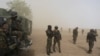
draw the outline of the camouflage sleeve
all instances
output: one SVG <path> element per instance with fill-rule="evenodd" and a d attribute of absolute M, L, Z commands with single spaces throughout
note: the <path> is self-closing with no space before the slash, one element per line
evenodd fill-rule
<path fill-rule="evenodd" d="M 73 33 L 74 35 L 74 31 L 73 29 Z"/>
<path fill-rule="evenodd" d="M 51 35 L 50 31 L 47 30 L 46 33 L 47 36 L 50 36 Z"/>
<path fill-rule="evenodd" d="M 48 37 L 48 33 L 46 29 L 46 34 Z"/>
<path fill-rule="evenodd" d="M 95 40 L 96 42 L 96 38 L 95 36 Z"/>
<path fill-rule="evenodd" d="M 89 32 L 87 35 L 87 39 L 86 39 L 88 42 L 89 38 Z"/>
<path fill-rule="evenodd" d="M 60 41 L 62 38 L 60 31 L 58 31 L 60 36 Z"/>
<path fill-rule="evenodd" d="M 92 34 L 94 40 L 96 41 L 96 38 L 97 34 L 95 33 Z"/>
<path fill-rule="evenodd" d="M 74 28 L 73 33 L 74 36 L 76 33 Z"/>
<path fill-rule="evenodd" d="M 94 39 L 96 42 L 96 38 L 97 34 L 95 33 Z"/>

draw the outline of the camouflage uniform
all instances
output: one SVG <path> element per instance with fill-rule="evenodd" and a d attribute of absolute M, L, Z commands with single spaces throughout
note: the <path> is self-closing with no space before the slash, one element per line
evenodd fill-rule
<path fill-rule="evenodd" d="M 7 46 L 6 35 L 3 31 L 3 29 L 0 29 L 0 56 L 4 56 L 7 52 Z"/>
<path fill-rule="evenodd" d="M 8 26 L 6 18 L 2 17 L 0 17 L 0 56 L 5 56 L 7 53 L 8 46 L 7 37 L 5 32 L 7 32 Z"/>
<path fill-rule="evenodd" d="M 61 36 L 60 31 L 59 31 L 57 26 L 55 26 L 55 30 L 53 31 L 54 35 L 54 40 L 53 49 L 54 53 L 55 51 L 56 42 L 58 44 L 59 52 L 60 53 L 61 53 L 61 49 L 60 44 Z"/>
<path fill-rule="evenodd" d="M 48 38 L 47 39 L 47 45 L 46 50 L 48 55 L 50 55 L 51 51 L 52 42 L 53 32 L 51 29 L 52 28 L 51 25 L 49 25 L 47 31 L 46 29 L 46 34 Z"/>
<path fill-rule="evenodd" d="M 88 53 L 91 53 L 92 51 L 92 49 L 94 45 L 94 41 L 96 41 L 96 35 L 93 29 L 91 29 L 89 33 L 87 35 L 87 41 L 89 45 L 89 49 Z"/>
<path fill-rule="evenodd" d="M 96 35 L 97 37 L 98 35 L 98 33 L 96 29 L 94 30 Z"/>
<path fill-rule="evenodd" d="M 17 56 L 19 52 L 19 48 L 21 45 L 22 32 L 21 25 L 21 21 L 17 19 L 17 15 L 13 16 L 11 18 L 10 28 L 11 26 L 11 35 L 16 45 L 14 49 L 12 50 Z"/>
<path fill-rule="evenodd" d="M 13 16 L 15 17 L 11 17 L 11 33 L 12 35 L 18 37 L 16 38 L 19 43 L 22 37 L 22 30 L 21 25 L 21 21 L 17 19 L 17 16 Z"/>
<path fill-rule="evenodd" d="M 74 29 L 73 32 L 73 43 L 76 44 L 78 33 L 78 27 Z"/>

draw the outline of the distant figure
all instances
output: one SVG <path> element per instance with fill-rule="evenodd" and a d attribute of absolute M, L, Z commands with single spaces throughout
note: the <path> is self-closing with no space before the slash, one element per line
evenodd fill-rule
<path fill-rule="evenodd" d="M 89 33 L 87 35 L 87 41 L 89 45 L 89 49 L 88 52 L 89 54 L 92 53 L 92 50 L 94 46 L 94 42 L 96 41 L 96 35 L 94 30 L 92 28 Z"/>
<path fill-rule="evenodd" d="M 55 30 L 53 31 L 54 33 L 54 42 L 53 47 L 53 51 L 56 52 L 55 47 L 57 42 L 58 45 L 59 53 L 61 53 L 60 40 L 62 39 L 61 36 L 59 29 L 58 31 L 58 26 L 55 26 Z"/>
<path fill-rule="evenodd" d="M 96 36 L 98 36 L 97 29 L 93 30 L 95 31 Z"/>
<path fill-rule="evenodd" d="M 76 27 L 73 31 L 73 43 L 76 44 L 76 42 L 78 34 L 78 27 Z"/>
<path fill-rule="evenodd" d="M 82 36 L 84 33 L 84 29 L 82 29 Z"/>
<path fill-rule="evenodd" d="M 50 25 L 48 25 L 48 29 L 46 30 L 46 34 L 48 38 L 47 39 L 47 44 L 46 49 L 47 55 L 51 55 L 49 54 L 53 52 L 51 52 L 52 40 L 53 35 L 52 26 Z"/>
<path fill-rule="evenodd" d="M 69 27 L 69 32 L 70 34 L 71 30 Z"/>
<path fill-rule="evenodd" d="M 61 26 L 61 31 L 63 31 L 62 27 Z"/>

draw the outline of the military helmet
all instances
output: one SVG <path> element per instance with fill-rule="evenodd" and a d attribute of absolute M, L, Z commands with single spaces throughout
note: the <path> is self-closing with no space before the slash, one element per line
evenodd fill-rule
<path fill-rule="evenodd" d="M 94 32 L 94 29 L 90 29 L 90 32 Z"/>
<path fill-rule="evenodd" d="M 16 17 L 17 16 L 17 12 L 12 12 L 11 15 L 12 17 Z"/>
<path fill-rule="evenodd" d="M 58 26 L 55 26 L 55 29 L 58 29 Z"/>
<path fill-rule="evenodd" d="M 50 25 L 48 25 L 48 29 L 51 29 L 53 27 Z"/>
<path fill-rule="evenodd" d="M 78 29 L 78 27 L 75 28 Z"/>

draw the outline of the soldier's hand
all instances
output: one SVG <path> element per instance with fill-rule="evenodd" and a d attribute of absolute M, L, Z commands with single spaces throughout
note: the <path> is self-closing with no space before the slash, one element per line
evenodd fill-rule
<path fill-rule="evenodd" d="M 96 40 L 95 41 L 96 43 Z"/>
<path fill-rule="evenodd" d="M 87 40 L 86 42 L 88 43 L 90 41 Z"/>
<path fill-rule="evenodd" d="M 59 39 L 62 40 L 62 38 Z"/>

